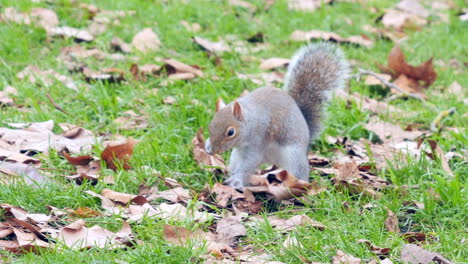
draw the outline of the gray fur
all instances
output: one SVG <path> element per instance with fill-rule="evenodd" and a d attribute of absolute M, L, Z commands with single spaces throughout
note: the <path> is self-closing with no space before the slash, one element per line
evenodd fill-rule
<path fill-rule="evenodd" d="M 311 44 L 300 49 L 293 57 L 289 65 L 285 81 L 285 88 L 291 97 L 295 100 L 306 120 L 310 131 L 310 138 L 313 139 L 319 134 L 324 105 L 330 98 L 333 91 L 338 89 L 342 89 L 349 74 L 349 65 L 342 52 L 336 45 L 324 42 L 321 43 Z"/>
<path fill-rule="evenodd" d="M 225 182 L 235 188 L 241 188 L 248 185 L 248 179 L 263 162 L 277 165 L 293 174 L 297 178 L 308 182 L 309 177 L 309 167 L 307 156 L 310 140 L 318 134 L 324 104 L 333 90 L 342 88 L 348 75 L 349 67 L 340 50 L 331 44 L 320 43 L 310 45 L 299 50 L 292 59 L 288 71 L 285 83 L 286 91 L 280 89 L 268 87 L 260 88 L 245 96 L 238 99 L 241 111 L 241 119 L 235 117 L 233 113 L 233 102 L 217 112 L 210 125 L 210 133 L 211 137 L 206 143 L 206 147 L 209 152 L 221 153 L 233 147 L 229 165 L 230 176 Z M 238 127 L 238 134 L 232 139 L 225 137 L 225 131 L 230 127 Z"/>

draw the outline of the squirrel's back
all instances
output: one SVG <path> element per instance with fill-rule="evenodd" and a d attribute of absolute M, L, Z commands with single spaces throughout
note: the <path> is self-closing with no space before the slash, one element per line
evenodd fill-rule
<path fill-rule="evenodd" d="M 314 138 L 320 130 L 320 123 L 323 112 L 323 105 L 328 101 L 332 91 L 343 88 L 349 73 L 349 66 L 342 52 L 337 46 L 327 43 L 315 43 L 302 48 L 294 55 L 289 65 L 285 81 L 285 87 L 289 94 L 296 102 L 305 118 L 309 128 L 311 138 Z"/>

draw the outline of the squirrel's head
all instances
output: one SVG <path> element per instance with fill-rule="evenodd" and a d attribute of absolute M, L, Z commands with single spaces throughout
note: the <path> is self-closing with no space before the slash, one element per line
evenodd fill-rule
<path fill-rule="evenodd" d="M 232 148 L 238 143 L 240 139 L 240 135 L 241 123 L 243 120 L 242 109 L 240 104 L 236 101 L 230 106 L 220 106 L 218 101 L 217 111 L 214 117 L 209 126 L 210 138 L 206 141 L 205 148 L 207 152 L 211 154 L 222 153 Z"/>

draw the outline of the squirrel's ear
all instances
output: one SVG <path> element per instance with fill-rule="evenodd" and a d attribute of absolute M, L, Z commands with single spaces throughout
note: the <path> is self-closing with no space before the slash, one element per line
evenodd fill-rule
<path fill-rule="evenodd" d="M 236 101 L 235 101 L 233 105 L 233 114 L 236 118 L 237 119 L 240 121 L 242 121 L 243 120 L 242 109 L 240 104 Z"/>
<path fill-rule="evenodd" d="M 217 112 L 226 106 L 226 105 L 222 99 L 223 98 L 218 98 L 216 102 L 216 112 Z"/>

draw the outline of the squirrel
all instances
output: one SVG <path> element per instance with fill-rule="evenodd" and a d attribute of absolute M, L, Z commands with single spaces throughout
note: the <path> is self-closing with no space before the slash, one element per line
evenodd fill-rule
<path fill-rule="evenodd" d="M 331 98 L 331 92 L 344 86 L 349 73 L 349 65 L 344 56 L 343 52 L 335 45 L 323 42 L 308 45 L 297 51 L 290 61 L 285 79 L 284 89 L 269 87 L 259 88 L 227 105 L 217 111 L 209 126 L 210 138 L 206 140 L 205 149 L 209 154 L 222 153 L 232 148 L 229 166 L 230 176 L 224 183 L 236 189 L 241 189 L 249 183 L 249 178 L 263 162 L 276 165 L 288 171 L 300 180 L 309 181 L 309 166 L 307 156 L 310 142 L 319 134 L 324 105 Z"/>

